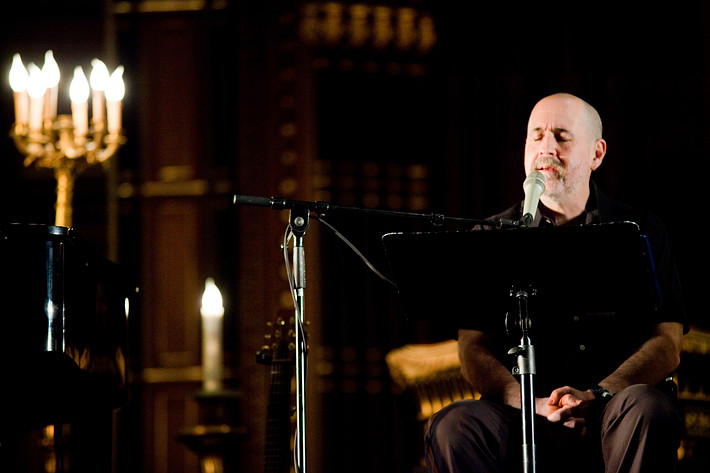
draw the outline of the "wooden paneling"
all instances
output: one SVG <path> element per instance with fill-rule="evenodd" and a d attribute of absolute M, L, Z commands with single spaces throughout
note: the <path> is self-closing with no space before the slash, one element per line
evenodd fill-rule
<path fill-rule="evenodd" d="M 212 114 L 213 100 L 219 100 L 219 106 L 234 109 L 235 95 L 228 93 L 220 95 L 215 91 L 217 65 L 213 53 L 234 45 L 217 44 L 215 37 L 226 38 L 224 15 L 209 8 L 190 9 L 185 2 L 137 2 L 131 5 L 123 4 L 117 18 L 119 45 L 126 52 L 128 88 L 132 92 L 135 120 L 134 149 L 137 155 L 127 162 L 137 163 L 126 175 L 134 180 L 122 183 L 122 196 L 140 216 L 138 229 L 131 232 L 139 237 L 141 293 L 138 328 L 133 334 L 141 339 L 135 376 L 135 390 L 138 394 L 140 445 L 134 445 L 142 472 L 187 473 L 199 470 L 197 454 L 175 439 L 180 433 L 199 424 L 199 404 L 192 395 L 201 388 L 201 326 L 200 307 L 205 278 L 214 277 L 222 290 L 226 304 L 225 341 L 236 340 L 230 331 L 235 325 L 236 309 L 230 302 L 239 299 L 233 293 L 235 259 L 236 251 L 223 248 L 232 226 L 224 220 L 234 217 L 224 210 L 233 186 L 229 181 L 235 158 L 234 153 L 226 160 L 213 154 L 217 146 L 213 139 L 219 117 Z M 232 343 L 225 347 L 225 362 L 232 362 Z"/>
<path fill-rule="evenodd" d="M 200 81 L 201 63 L 204 52 L 201 42 L 202 31 L 194 18 L 187 16 L 169 17 L 150 16 L 140 19 L 140 31 L 138 41 L 141 51 L 141 74 L 134 86 L 144 101 L 141 108 L 145 111 L 143 132 L 145 136 L 143 155 L 150 158 L 144 161 L 144 179 L 150 181 L 160 179 L 161 170 L 167 166 L 185 166 L 193 169 L 200 164 L 198 158 L 202 149 L 204 137 L 200 136 L 202 122 L 208 119 L 200 111 L 200 91 L 209 85 L 204 76 Z"/>
<path fill-rule="evenodd" d="M 199 203 L 191 199 L 152 199 L 143 204 L 144 212 L 143 273 L 145 294 L 143 312 L 151 316 L 145 318 L 144 348 L 143 364 L 150 367 L 182 367 L 200 364 L 200 340 L 196 336 L 201 328 L 199 315 L 201 288 L 198 274 L 200 217 L 198 213 Z"/>
<path fill-rule="evenodd" d="M 239 151 L 237 193 L 245 195 L 276 196 L 288 199 L 313 200 L 312 162 L 316 152 L 315 145 L 312 95 L 312 72 L 303 47 L 297 40 L 298 15 L 297 2 L 284 1 L 262 3 L 254 2 L 248 14 L 240 18 L 239 93 Z M 285 274 L 283 254 L 280 247 L 288 220 L 288 212 L 245 207 L 237 209 L 239 225 L 239 331 L 243 343 L 239 348 L 239 364 L 244 395 L 243 404 L 248 435 L 245 441 L 243 468 L 247 471 L 259 471 L 263 469 L 266 411 L 265 398 L 268 393 L 268 368 L 254 363 L 255 348 L 260 346 L 267 331 L 266 322 L 294 314 Z M 310 342 L 313 347 L 318 344 L 317 322 L 319 302 L 318 283 L 317 226 L 313 222 L 305 237 L 307 266 L 306 308 L 312 328 Z M 310 428 L 309 471 L 317 471 L 321 445 L 316 425 Z M 307 417 L 317 422 L 319 411 L 318 400 L 312 392 L 307 402 L 313 409 Z"/>
<path fill-rule="evenodd" d="M 200 387 L 195 383 L 190 384 L 174 382 L 146 385 L 142 392 L 142 409 L 146 414 L 142 427 L 144 439 L 142 453 L 142 471 L 163 472 L 195 472 L 199 471 L 198 459 L 197 455 L 178 442 L 177 437 L 187 426 L 198 424 L 198 407 L 191 394 Z"/>

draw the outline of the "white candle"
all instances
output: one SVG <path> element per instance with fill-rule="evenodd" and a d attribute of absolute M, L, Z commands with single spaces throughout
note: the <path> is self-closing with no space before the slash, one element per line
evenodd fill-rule
<path fill-rule="evenodd" d="M 224 313 L 221 294 L 211 277 L 205 281 L 205 289 L 202 298 L 201 314 L 202 318 L 202 353 L 203 375 L 203 389 L 207 392 L 220 391 L 222 384 L 222 321 Z"/>
<path fill-rule="evenodd" d="M 28 100 L 27 89 L 29 77 L 29 73 L 23 64 L 19 52 L 13 56 L 13 60 L 9 76 L 10 85 L 13 91 L 15 112 L 15 121 L 18 129 L 27 124 L 28 116 Z"/>
<path fill-rule="evenodd" d="M 28 119 L 29 127 L 31 132 L 42 130 L 44 110 L 44 101 L 46 89 L 43 79 L 41 69 L 33 63 L 30 63 L 28 67 L 29 75 L 27 89 L 30 101 L 29 106 L 29 114 Z"/>
<path fill-rule="evenodd" d="M 113 134 L 120 132 L 122 125 L 122 100 L 125 93 L 125 87 L 122 76 L 124 70 L 123 66 L 119 66 L 110 76 L 106 88 L 105 94 L 107 105 L 107 124 L 109 133 Z"/>
<path fill-rule="evenodd" d="M 44 115 L 46 120 L 53 120 L 57 115 L 57 104 L 58 86 L 60 78 L 60 70 L 53 56 L 53 52 L 49 49 L 45 54 L 45 62 L 42 69 L 42 74 L 46 89 L 45 102 L 45 108 Z"/>
<path fill-rule="evenodd" d="M 109 73 L 105 64 L 100 59 L 92 59 L 92 70 L 89 79 L 92 91 L 92 121 L 96 130 L 103 131 L 105 119 L 105 101 L 104 94 L 109 78 Z"/>
<path fill-rule="evenodd" d="M 88 99 L 90 91 L 88 82 L 81 66 L 77 66 L 74 71 L 74 75 L 70 87 L 70 94 L 72 114 L 74 129 L 74 135 L 77 137 L 85 137 L 88 132 Z"/>
<path fill-rule="evenodd" d="M 106 105 L 108 112 L 108 133 L 118 133 L 121 129 L 121 112 L 123 96 L 126 92 L 126 87 L 123 82 L 123 66 L 118 66 L 108 79 L 108 83 L 106 87 Z"/>

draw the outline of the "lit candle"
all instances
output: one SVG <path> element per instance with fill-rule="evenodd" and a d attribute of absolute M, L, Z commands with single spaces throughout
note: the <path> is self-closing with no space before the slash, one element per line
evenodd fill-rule
<path fill-rule="evenodd" d="M 27 89 L 29 77 L 29 73 L 23 64 L 19 52 L 13 56 L 13 60 L 9 76 L 10 84 L 13 91 L 14 99 L 16 131 L 27 125 L 28 115 L 28 100 Z"/>
<path fill-rule="evenodd" d="M 202 298 L 201 314 L 202 318 L 202 353 L 203 375 L 203 390 L 209 392 L 220 391 L 222 383 L 222 321 L 224 313 L 221 294 L 212 278 L 206 278 L 205 289 Z"/>
<path fill-rule="evenodd" d="M 70 94 L 72 114 L 74 129 L 74 135 L 77 137 L 85 137 L 88 131 L 88 99 L 90 91 L 88 82 L 81 66 L 77 66 L 74 71 L 74 75 L 70 87 Z"/>
<path fill-rule="evenodd" d="M 108 114 L 107 121 L 108 130 L 110 134 L 120 133 L 122 125 L 122 100 L 125 93 L 125 87 L 122 76 L 124 70 L 123 66 L 119 66 L 110 76 L 108 82 L 105 93 Z"/>
<path fill-rule="evenodd" d="M 60 78 L 60 70 L 53 56 L 53 52 L 49 49 L 45 54 L 45 62 L 42 69 L 42 74 L 46 89 L 45 102 L 45 107 L 44 116 L 45 120 L 53 120 L 57 115 L 57 104 L 58 86 Z"/>
<path fill-rule="evenodd" d="M 109 78 L 109 73 L 105 64 L 100 59 L 92 59 L 92 70 L 89 79 L 92 91 L 92 121 L 96 131 L 102 131 L 104 127 L 105 117 L 105 103 L 104 94 Z"/>
<path fill-rule="evenodd" d="M 31 132 L 42 130 L 44 107 L 44 100 L 46 89 L 43 79 L 41 69 L 33 63 L 30 63 L 28 67 L 29 75 L 27 88 L 27 92 L 29 96 L 29 114 L 28 118 L 29 128 Z"/>

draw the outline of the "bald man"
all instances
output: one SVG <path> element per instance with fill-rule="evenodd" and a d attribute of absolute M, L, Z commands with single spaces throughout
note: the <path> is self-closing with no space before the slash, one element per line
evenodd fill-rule
<path fill-rule="evenodd" d="M 538 463 L 542 472 L 675 472 L 682 422 L 672 398 L 657 388 L 679 365 L 682 337 L 687 325 L 672 249 L 664 227 L 652 213 L 635 209 L 607 198 L 591 180 L 592 173 L 602 164 L 608 146 L 602 136 L 602 122 L 596 110 L 584 100 L 569 94 L 556 94 L 539 100 L 530 114 L 525 145 L 524 162 L 526 174 L 536 170 L 545 175 L 546 184 L 533 225 L 582 225 L 628 221 L 636 222 L 651 244 L 665 307 L 657 313 L 623 317 L 610 326 L 609 314 L 573 314 L 556 322 L 557 326 L 538 324 L 535 343 L 536 354 L 535 409 L 538 418 L 536 436 Z M 519 344 L 506 338 L 504 323 L 491 324 L 491 318 L 477 314 L 471 327 L 459 330 L 459 351 L 463 375 L 482 396 L 481 400 L 453 403 L 431 419 L 425 436 L 429 472 L 451 473 L 520 472 L 522 468 L 520 383 L 511 373 L 508 349 Z M 555 258 L 566 258 L 551 248 L 540 248 L 541 264 L 555 265 Z M 521 219 L 522 202 L 491 218 Z"/>

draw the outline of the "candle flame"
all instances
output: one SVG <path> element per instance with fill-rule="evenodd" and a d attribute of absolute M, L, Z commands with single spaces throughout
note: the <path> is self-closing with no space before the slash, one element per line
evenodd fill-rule
<path fill-rule="evenodd" d="M 27 91 L 29 96 L 33 98 L 40 98 L 44 96 L 46 89 L 45 84 L 43 78 L 41 69 L 33 63 L 30 63 L 28 66 L 29 76 L 27 84 Z"/>
<path fill-rule="evenodd" d="M 60 71 L 57 63 L 54 58 L 52 50 L 48 50 L 45 54 L 45 61 L 42 70 L 42 74 L 44 82 L 45 87 L 50 88 L 55 87 L 58 85 L 60 78 Z"/>
<path fill-rule="evenodd" d="M 201 312 L 203 316 L 221 317 L 224 313 L 224 309 L 222 303 L 222 297 L 220 292 L 213 279 L 208 277 L 205 282 L 205 289 L 202 298 L 202 305 Z"/>
<path fill-rule="evenodd" d="M 74 71 L 74 75 L 71 83 L 69 92 L 71 101 L 74 103 L 79 103 L 87 101 L 90 93 L 88 81 L 81 66 L 77 66 Z"/>
<path fill-rule="evenodd" d="M 123 66 L 118 66 L 109 78 L 105 93 L 106 99 L 108 101 L 121 101 L 125 93 L 125 86 L 122 77 L 124 70 Z"/>
<path fill-rule="evenodd" d="M 17 53 L 13 55 L 13 60 L 9 76 L 10 85 L 14 92 L 20 92 L 26 90 L 27 86 L 28 86 L 29 74 L 27 70 L 22 62 L 20 54 Z"/>
<path fill-rule="evenodd" d="M 90 76 L 90 84 L 92 89 L 97 91 L 106 89 L 109 78 L 109 73 L 107 68 L 105 64 L 101 60 L 94 58 L 91 63 L 92 65 L 92 70 Z"/>

